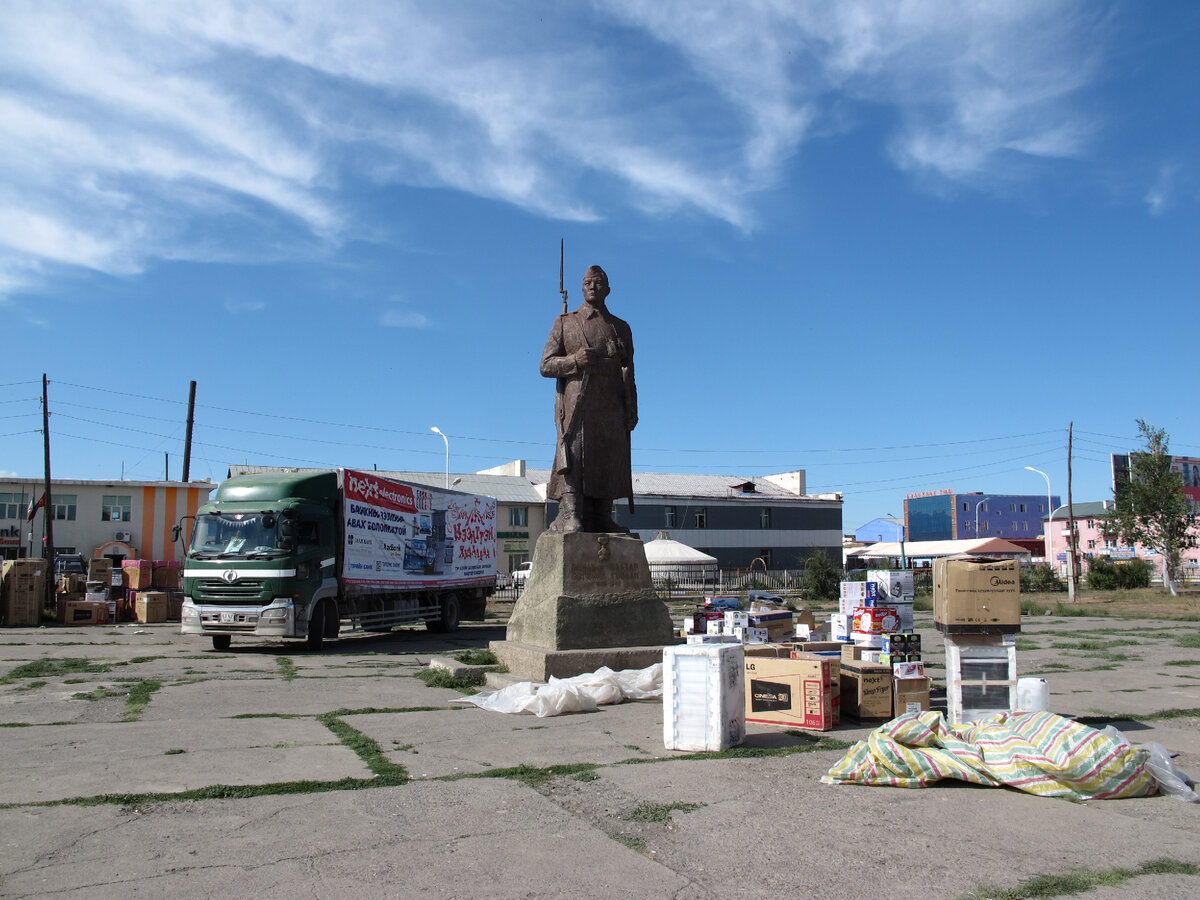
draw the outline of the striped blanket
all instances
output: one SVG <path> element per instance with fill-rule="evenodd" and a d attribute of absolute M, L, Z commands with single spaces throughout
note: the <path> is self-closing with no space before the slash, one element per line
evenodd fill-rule
<path fill-rule="evenodd" d="M 1137 797 L 1155 793 L 1156 783 L 1146 766 L 1147 752 L 1095 729 L 1048 712 L 1001 713 L 980 721 L 961 725 L 949 725 L 941 712 L 931 711 L 902 715 L 882 725 L 857 744 L 820 780 L 826 784 L 855 784 L 921 788 L 945 778 L 990 786 L 1010 786 L 1035 795 L 1081 800 Z"/>

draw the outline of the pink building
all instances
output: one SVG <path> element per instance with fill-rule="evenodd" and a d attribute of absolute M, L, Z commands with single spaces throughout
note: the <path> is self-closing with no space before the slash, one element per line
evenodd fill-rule
<path fill-rule="evenodd" d="M 1140 545 L 1120 545 L 1114 537 L 1106 536 L 1103 531 L 1104 518 L 1112 507 L 1113 500 L 1074 504 L 1074 513 L 1077 547 L 1081 565 L 1081 574 L 1087 575 L 1087 559 L 1098 556 L 1107 556 L 1114 560 L 1141 558 L 1148 560 L 1154 567 L 1155 574 L 1161 576 L 1162 561 L 1159 554 Z M 1049 559 L 1056 574 L 1063 578 L 1067 578 L 1070 544 L 1068 531 L 1069 507 L 1063 506 L 1054 510 Z M 1200 578 L 1200 549 L 1194 548 L 1183 553 L 1181 577 L 1187 579 Z M 1200 526 L 1192 525 L 1192 533 L 1200 538 Z M 1046 530 L 1043 526 L 1043 541 Z"/>

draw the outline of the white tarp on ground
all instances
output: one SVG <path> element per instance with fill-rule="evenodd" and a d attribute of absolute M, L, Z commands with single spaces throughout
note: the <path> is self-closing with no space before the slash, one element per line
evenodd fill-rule
<path fill-rule="evenodd" d="M 595 711 L 600 706 L 632 700 L 654 699 L 662 697 L 662 663 L 657 663 L 645 669 L 614 671 L 605 666 L 596 671 L 565 679 L 551 678 L 549 683 L 521 682 L 501 689 L 458 698 L 452 702 L 473 704 L 481 708 L 504 713 L 532 713 L 539 717 L 558 715 L 566 713 Z"/>

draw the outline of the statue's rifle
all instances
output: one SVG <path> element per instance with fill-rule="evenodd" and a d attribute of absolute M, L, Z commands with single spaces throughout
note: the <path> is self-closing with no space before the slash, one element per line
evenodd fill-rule
<path fill-rule="evenodd" d="M 590 378 L 590 370 L 584 369 L 579 392 L 575 399 L 570 418 L 564 425 L 555 459 L 554 472 L 564 474 L 570 471 L 574 464 L 571 458 L 570 446 L 574 439 L 587 392 Z M 569 321 L 566 317 L 568 313 L 567 291 L 564 286 L 564 239 L 560 239 L 560 259 L 559 288 L 563 302 L 563 326 L 565 342 L 565 330 Z M 585 346 L 589 346 L 581 325 L 576 324 L 580 329 L 580 335 Z M 565 391 L 565 379 L 560 379 L 560 389 Z"/>

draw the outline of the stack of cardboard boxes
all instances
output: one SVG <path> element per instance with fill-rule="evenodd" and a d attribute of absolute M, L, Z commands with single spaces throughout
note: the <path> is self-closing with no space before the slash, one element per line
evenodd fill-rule
<path fill-rule="evenodd" d="M 57 619 L 60 624 L 73 625 L 103 625 L 109 623 L 109 605 L 106 598 L 99 596 L 89 589 L 91 570 L 88 575 L 65 573 L 58 575 L 56 581 L 56 595 Z"/>
<path fill-rule="evenodd" d="M 181 617 L 182 597 L 180 564 L 175 561 L 128 560 L 122 560 L 122 579 L 125 591 L 122 603 L 123 612 L 122 618 L 148 624 L 179 621 Z"/>
<path fill-rule="evenodd" d="M 968 722 L 1017 708 L 1016 636 L 1020 629 L 1019 565 L 1016 561 L 974 557 L 935 559 L 934 568 L 934 626 L 946 636 L 947 716 L 952 723 Z"/>
<path fill-rule="evenodd" d="M 44 600 L 45 582 L 47 567 L 45 561 L 40 559 L 3 560 L 0 576 L 0 623 L 11 627 L 38 625 Z"/>

